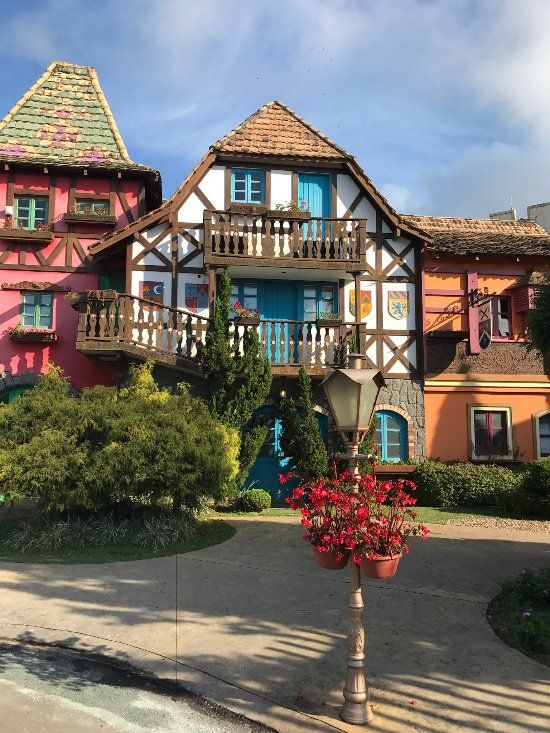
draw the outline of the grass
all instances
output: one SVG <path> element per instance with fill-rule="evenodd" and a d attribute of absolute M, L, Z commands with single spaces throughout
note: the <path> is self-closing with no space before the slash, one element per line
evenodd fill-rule
<path fill-rule="evenodd" d="M 432 507 L 413 507 L 418 516 L 416 521 L 423 523 L 445 524 L 450 521 L 473 516 L 502 517 L 507 516 L 503 511 L 496 508 L 477 508 L 443 509 Z M 216 517 L 234 518 L 255 517 L 271 517 L 294 516 L 299 517 L 300 512 L 289 508 L 273 507 L 262 512 L 243 512 L 219 510 L 212 515 Z"/>
<path fill-rule="evenodd" d="M 503 584 L 499 593 L 490 603 L 487 610 L 487 619 L 493 630 L 505 643 L 544 664 L 550 666 L 550 568 L 545 568 L 536 573 L 526 570 L 513 580 Z"/>
<path fill-rule="evenodd" d="M 146 548 L 128 543 L 114 544 L 97 547 L 66 547 L 46 552 L 24 553 L 18 553 L 8 550 L 5 544 L 5 539 L 21 520 L 17 519 L 5 519 L 0 522 L 0 561 L 24 563 L 61 564 L 95 564 L 136 560 L 180 554 L 185 553 L 221 543 L 231 538 L 236 531 L 233 527 L 219 518 L 211 518 L 200 521 L 198 533 L 187 543 L 169 545 L 161 549 L 155 550 Z"/>

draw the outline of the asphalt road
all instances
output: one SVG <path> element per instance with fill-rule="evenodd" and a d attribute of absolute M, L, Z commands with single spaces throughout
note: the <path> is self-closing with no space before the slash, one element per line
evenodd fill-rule
<path fill-rule="evenodd" d="M 99 661 L 92 661 L 74 652 L 33 646 L 0 643 L 0 730 L 4 733 L 111 733 L 259 733 L 266 729 L 213 706 L 193 696 L 177 692 L 168 693 L 161 688 L 129 672 L 121 671 Z"/>

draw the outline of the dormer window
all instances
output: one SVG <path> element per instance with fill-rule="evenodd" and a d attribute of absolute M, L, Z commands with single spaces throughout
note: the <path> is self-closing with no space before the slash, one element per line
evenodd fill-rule
<path fill-rule="evenodd" d="M 265 204 L 265 171 L 257 169 L 245 169 L 240 168 L 231 170 L 231 203 Z"/>
<path fill-rule="evenodd" d="M 14 198 L 14 223 L 16 228 L 21 229 L 33 230 L 45 228 L 48 222 L 48 197 L 21 195 Z"/>

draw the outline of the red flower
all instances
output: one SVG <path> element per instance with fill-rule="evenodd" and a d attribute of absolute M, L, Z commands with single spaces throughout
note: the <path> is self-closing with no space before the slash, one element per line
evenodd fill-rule
<path fill-rule="evenodd" d="M 280 484 L 284 484 L 288 482 L 292 477 L 294 473 L 290 471 L 285 474 L 278 474 L 278 477 Z M 302 493 L 298 495 L 300 496 L 304 493 L 305 489 L 302 489 Z M 299 497 L 295 497 L 293 498 L 297 498 Z"/>

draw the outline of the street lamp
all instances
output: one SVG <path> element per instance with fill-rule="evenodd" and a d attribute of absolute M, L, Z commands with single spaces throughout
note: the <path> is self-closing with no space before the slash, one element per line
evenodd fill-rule
<path fill-rule="evenodd" d="M 360 443 L 370 424 L 380 389 L 385 383 L 380 371 L 361 368 L 361 355 L 350 354 L 348 358 L 348 368 L 337 369 L 328 374 L 322 383 L 335 420 L 336 425 L 348 447 L 347 459 L 350 470 L 358 474 L 358 457 Z M 364 660 L 365 634 L 362 622 L 363 602 L 361 590 L 360 566 L 351 559 L 350 566 L 350 588 L 348 602 L 348 647 L 347 670 L 343 693 L 344 701 L 341 711 L 341 717 L 345 722 L 358 725 L 370 722 L 373 716 L 369 703 L 369 695 L 364 672 Z M 358 491 L 357 482 L 354 487 L 354 491 Z"/>

